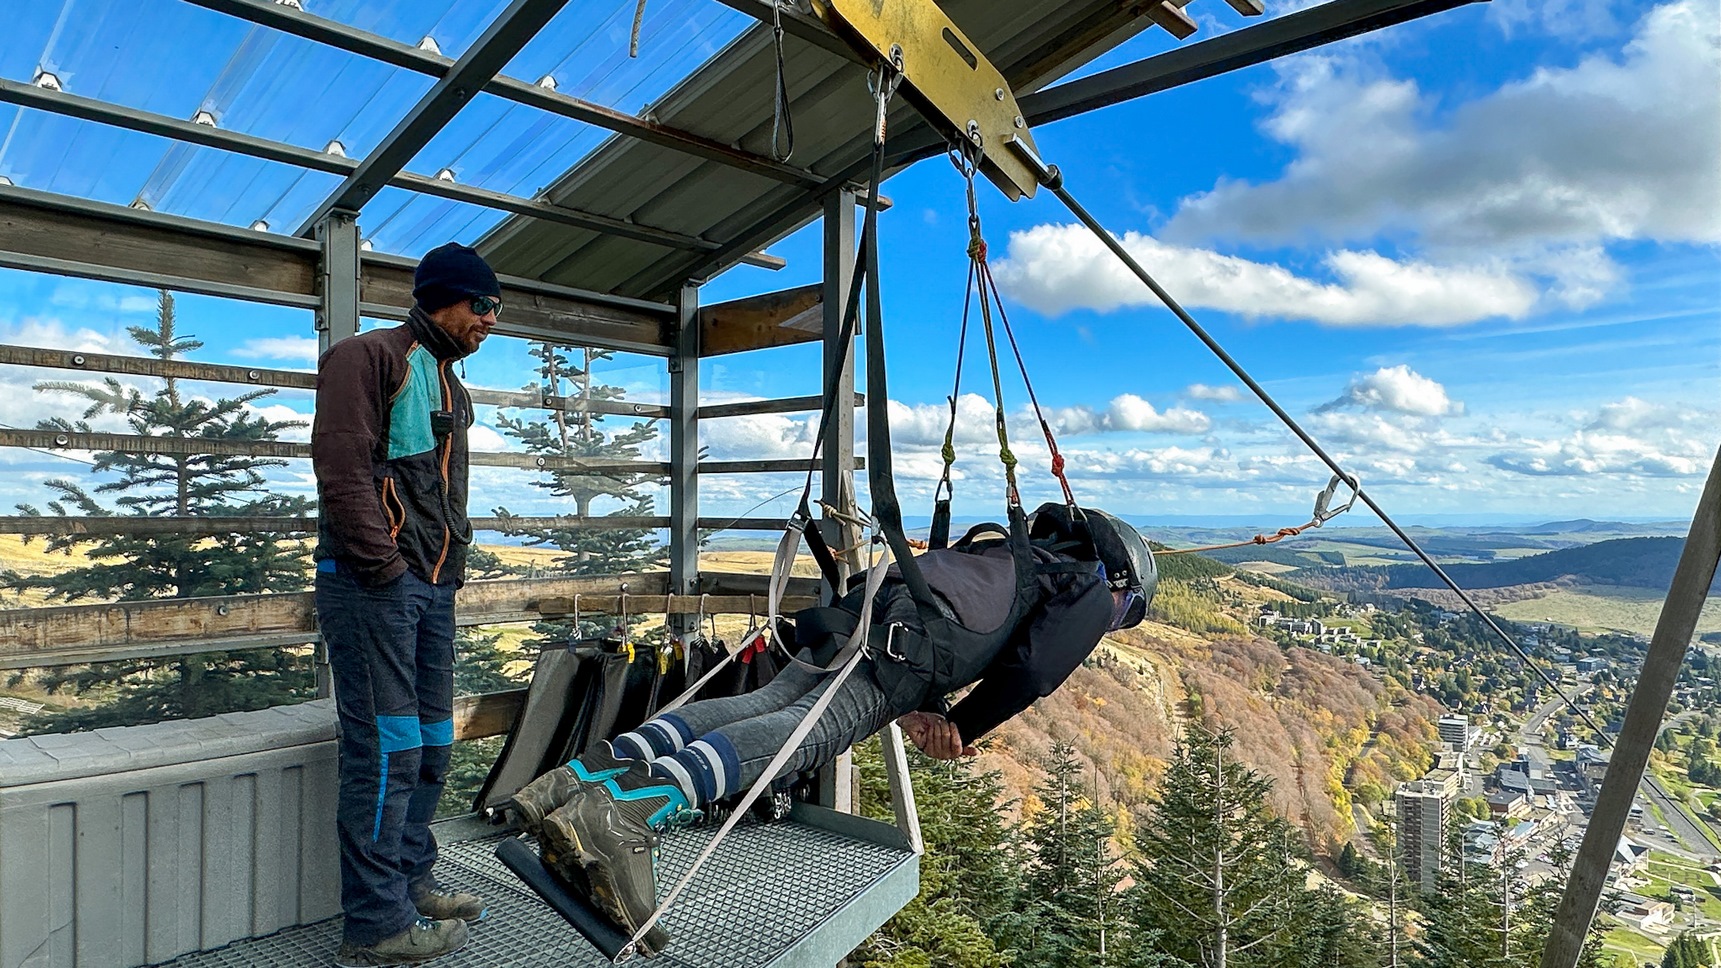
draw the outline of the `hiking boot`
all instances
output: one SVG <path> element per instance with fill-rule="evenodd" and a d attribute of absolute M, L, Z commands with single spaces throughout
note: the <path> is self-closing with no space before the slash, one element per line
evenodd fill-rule
<path fill-rule="evenodd" d="M 335 960 L 336 968 L 375 968 L 381 966 L 416 965 L 460 950 L 468 941 L 468 928 L 464 921 L 457 919 L 433 920 L 422 916 L 404 931 L 365 947 L 343 941 Z"/>
<path fill-rule="evenodd" d="M 574 889 L 584 889 L 598 908 L 631 935 L 656 911 L 655 862 L 662 832 L 674 827 L 685 826 L 698 816 L 676 784 L 652 775 L 647 764 L 637 760 L 624 771 L 600 782 L 582 783 L 566 804 L 543 819 L 540 825 L 540 852 L 546 868 Z M 670 937 L 659 924 L 640 940 L 641 953 L 649 958 L 667 945 Z"/>
<path fill-rule="evenodd" d="M 433 920 L 457 919 L 470 924 L 485 920 L 489 913 L 487 905 L 482 898 L 474 894 L 445 888 L 439 885 L 433 885 L 426 890 L 413 892 L 412 900 L 420 916 Z"/>
<path fill-rule="evenodd" d="M 563 766 L 559 766 L 529 783 L 503 804 L 503 809 L 509 811 L 516 826 L 535 838 L 539 835 L 538 827 L 544 817 L 566 803 L 580 782 L 601 780 L 622 772 L 633 761 L 616 758 L 608 741 L 599 741 L 591 750 Z"/>

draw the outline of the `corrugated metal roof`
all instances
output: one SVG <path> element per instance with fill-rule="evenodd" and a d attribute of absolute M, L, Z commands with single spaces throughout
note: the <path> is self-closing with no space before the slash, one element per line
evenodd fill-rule
<path fill-rule="evenodd" d="M 819 189 L 781 182 L 629 138 L 613 138 L 554 181 L 545 194 L 552 202 L 695 236 L 713 247 L 711 251 L 676 249 L 520 217 L 507 218 L 478 243 L 497 270 L 581 288 L 632 296 L 659 297 L 690 279 L 710 276 L 810 221 L 820 210 Z M 1107 0 L 948 0 L 940 5 L 1003 72 L 1020 95 L 1039 88 L 1151 25 L 1128 5 Z M 761 23 L 749 29 L 671 90 L 647 114 L 658 121 L 760 154 L 769 154 L 776 69 L 770 29 Z M 796 141 L 795 163 L 826 179 L 844 174 L 868 158 L 873 106 L 860 65 L 790 36 L 786 56 Z M 892 112 L 893 126 L 900 133 L 915 115 L 901 103 Z"/>

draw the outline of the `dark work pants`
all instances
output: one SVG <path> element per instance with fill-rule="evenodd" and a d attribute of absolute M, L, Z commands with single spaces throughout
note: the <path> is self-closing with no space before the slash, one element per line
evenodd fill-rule
<path fill-rule="evenodd" d="M 405 930 L 418 917 L 411 896 L 431 886 L 437 847 L 428 827 L 443 789 L 453 734 L 451 715 L 455 585 L 432 585 L 409 571 L 391 583 L 374 588 L 361 585 L 348 571 L 327 560 L 319 562 L 315 596 L 319 623 L 329 654 L 340 726 L 337 822 L 345 941 L 366 946 Z"/>

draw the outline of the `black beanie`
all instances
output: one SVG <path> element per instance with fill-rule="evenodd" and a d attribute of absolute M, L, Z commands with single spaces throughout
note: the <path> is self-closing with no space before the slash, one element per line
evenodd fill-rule
<path fill-rule="evenodd" d="M 422 259 L 415 270 L 413 296 L 424 312 L 433 312 L 475 296 L 500 296 L 500 287 L 494 271 L 473 248 L 450 242 L 429 251 Z"/>

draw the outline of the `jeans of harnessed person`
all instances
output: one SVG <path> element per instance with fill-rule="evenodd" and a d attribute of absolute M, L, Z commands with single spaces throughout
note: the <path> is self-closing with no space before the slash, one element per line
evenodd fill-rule
<path fill-rule="evenodd" d="M 813 706 L 837 678 L 837 671 L 821 672 L 790 662 L 768 684 L 751 693 L 694 702 L 658 717 L 614 742 L 618 756 L 649 759 L 675 774 L 679 785 L 697 790 L 699 804 L 751 788 Z M 778 773 L 779 777 L 814 769 L 835 760 L 844 750 L 874 734 L 911 709 L 897 709 L 872 675 L 873 658 L 863 658 L 841 685 L 822 714 Z M 874 622 L 919 624 L 911 598 L 904 594 L 888 597 Z M 639 748 L 642 740 L 650 746 L 649 751 Z"/>

